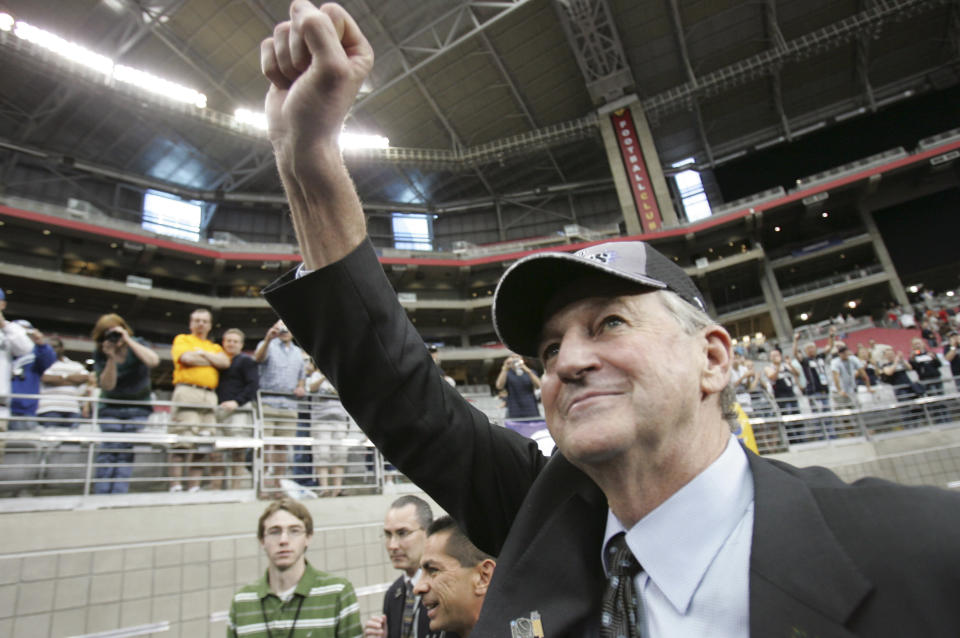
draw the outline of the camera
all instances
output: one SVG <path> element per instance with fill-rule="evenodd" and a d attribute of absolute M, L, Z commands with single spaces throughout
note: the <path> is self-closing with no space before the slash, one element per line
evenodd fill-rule
<path fill-rule="evenodd" d="M 109 342 L 114 343 L 118 342 L 122 340 L 122 335 L 119 331 L 111 330 L 104 335 L 103 340 L 105 342 Z"/>

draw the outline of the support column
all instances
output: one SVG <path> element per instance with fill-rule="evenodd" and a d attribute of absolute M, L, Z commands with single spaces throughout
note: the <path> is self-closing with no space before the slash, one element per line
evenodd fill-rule
<path fill-rule="evenodd" d="M 861 204 L 858 208 L 863 224 L 871 239 L 876 255 L 889 279 L 889 284 L 893 297 L 900 306 L 909 307 L 911 305 L 901 280 L 898 274 L 873 217 L 872 213 Z"/>
<path fill-rule="evenodd" d="M 635 95 L 603 107 L 598 112 L 601 132 L 628 235 L 639 235 L 677 226 L 678 220 L 648 124 L 639 101 Z"/>
<path fill-rule="evenodd" d="M 781 343 L 791 341 L 793 337 L 793 328 L 784 304 L 784 300 L 773 270 L 768 258 L 764 256 L 762 260 L 762 272 L 759 280 L 765 301 L 768 306 L 771 317 L 778 339 Z"/>

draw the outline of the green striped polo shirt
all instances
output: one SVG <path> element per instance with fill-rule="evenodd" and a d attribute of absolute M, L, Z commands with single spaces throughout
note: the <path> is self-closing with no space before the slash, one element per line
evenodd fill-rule
<path fill-rule="evenodd" d="M 266 574 L 254 583 L 241 589 L 233 598 L 228 619 L 227 638 L 287 638 L 359 638 L 362 634 L 359 612 L 359 605 L 352 585 L 345 579 L 316 570 L 308 562 L 303 575 L 289 601 L 285 603 L 270 590 Z"/>

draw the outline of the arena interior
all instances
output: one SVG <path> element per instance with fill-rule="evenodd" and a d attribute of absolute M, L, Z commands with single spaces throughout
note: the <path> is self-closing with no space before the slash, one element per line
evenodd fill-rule
<path fill-rule="evenodd" d="M 346 125 L 343 156 L 363 202 L 371 239 L 402 306 L 459 391 L 498 424 L 508 425 L 493 382 L 507 353 L 491 327 L 491 298 L 499 277 L 517 258 L 542 250 L 568 250 L 627 237 L 649 241 L 691 274 L 758 380 L 737 390 L 758 451 L 801 465 L 826 465 L 849 481 L 867 475 L 960 490 L 960 388 L 945 353 L 958 320 L 960 209 L 960 3 L 948 0 L 502 0 L 342 0 L 376 49 L 376 62 Z M 145 421 L 135 428 L 105 429 L 92 381 L 75 399 L 84 409 L 77 419 L 10 414 L 0 440 L 0 637 L 153 636 L 190 638 L 223 635 L 231 595 L 266 569 L 255 532 L 257 518 L 269 499 L 289 494 L 306 502 L 318 527 L 308 557 L 318 568 L 347 577 L 356 588 L 363 618 L 381 608 L 383 593 L 395 576 L 381 541 L 383 512 L 397 494 L 419 491 L 392 468 L 351 421 L 339 435 L 316 410 L 336 397 L 322 390 L 288 398 L 296 404 L 286 428 L 264 437 L 262 403 L 253 401 L 240 428 L 218 421 L 211 437 L 172 431 L 173 343 L 198 307 L 212 310 L 212 341 L 232 327 L 244 331 L 243 351 L 252 355 L 277 318 L 259 292 L 301 260 L 264 125 L 260 43 L 288 13 L 286 0 L 0 0 L 0 281 L 7 320 L 26 320 L 47 339 L 60 338 L 65 356 L 93 371 L 97 318 L 117 313 L 156 355 Z M 792 356 L 794 342 L 830 349 L 840 339 L 878 372 L 852 403 L 814 403 L 798 391 L 788 410 L 762 379 L 775 345 Z M 885 350 L 909 356 L 916 336 L 939 358 L 940 378 L 910 374 L 906 387 L 883 380 Z M 201 489 L 172 491 L 175 470 L 205 472 Z M 198 450 L 205 462 L 170 460 L 179 448 Z M 228 480 L 211 486 L 214 467 Z"/>

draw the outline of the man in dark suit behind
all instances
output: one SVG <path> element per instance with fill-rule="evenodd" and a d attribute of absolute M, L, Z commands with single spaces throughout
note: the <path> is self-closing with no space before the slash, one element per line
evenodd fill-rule
<path fill-rule="evenodd" d="M 871 478 L 849 485 L 822 468 L 800 469 L 748 453 L 729 431 L 731 335 L 704 312 L 705 302 L 688 274 L 645 242 L 617 242 L 568 253 L 540 253 L 518 261 L 504 276 L 494 297 L 494 325 L 503 343 L 516 354 L 541 358 L 544 417 L 559 452 L 544 458 L 535 442 L 493 424 L 443 380 L 385 276 L 366 232 L 363 209 L 344 166 L 337 140 L 346 116 L 373 63 L 373 50 L 353 19 L 338 5 L 293 1 L 290 16 L 262 45 L 262 67 L 271 84 L 266 101 L 269 130 L 303 256 L 303 268 L 268 287 L 264 294 L 337 389 L 346 408 L 384 455 L 450 513 L 478 549 L 499 559 L 472 636 L 608 636 L 609 626 L 625 621 L 629 638 L 736 638 L 960 637 L 960 496 L 932 488 L 906 487 Z"/>
<path fill-rule="evenodd" d="M 364 638 L 432 638 L 438 634 L 431 633 L 426 611 L 420 602 L 420 596 L 412 592 L 420 579 L 420 563 L 427 536 L 427 530 L 433 521 L 432 512 L 428 503 L 416 496 L 405 494 L 392 503 L 385 516 L 383 536 L 390 559 L 394 567 L 403 572 L 384 593 L 383 614 L 371 617 L 364 626 Z M 409 621 L 405 623 L 405 607 L 409 604 L 411 610 Z"/>

